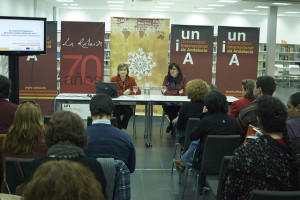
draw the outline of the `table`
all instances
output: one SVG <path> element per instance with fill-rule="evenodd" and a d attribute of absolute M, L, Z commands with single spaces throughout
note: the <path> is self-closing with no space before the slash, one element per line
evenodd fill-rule
<path fill-rule="evenodd" d="M 185 96 L 174 96 L 152 95 L 133 95 L 127 96 L 123 95 L 116 98 L 112 98 L 114 105 L 145 105 L 145 132 L 144 136 L 147 137 L 146 147 L 152 147 L 152 127 L 153 109 L 153 105 L 164 105 L 168 104 L 177 105 L 181 105 L 186 102 L 191 101 Z M 62 104 L 66 103 L 67 104 L 76 103 L 89 104 L 90 98 L 91 100 L 92 95 L 84 94 L 75 94 L 65 93 L 63 94 L 59 94 L 55 99 L 55 111 L 62 110 Z M 239 99 L 232 96 L 227 96 L 227 100 L 230 104 L 234 101 Z"/>

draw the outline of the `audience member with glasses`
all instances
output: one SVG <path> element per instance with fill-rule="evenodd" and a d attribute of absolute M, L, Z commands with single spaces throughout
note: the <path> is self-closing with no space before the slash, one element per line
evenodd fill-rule
<path fill-rule="evenodd" d="M 45 126 L 42 120 L 42 113 L 39 105 L 34 101 L 24 101 L 20 103 L 20 104 L 15 114 L 15 117 L 13 122 L 9 129 L 4 142 L 3 155 L 7 157 L 30 158 L 42 157 L 46 155 L 48 149 L 44 141 L 45 137 Z"/>

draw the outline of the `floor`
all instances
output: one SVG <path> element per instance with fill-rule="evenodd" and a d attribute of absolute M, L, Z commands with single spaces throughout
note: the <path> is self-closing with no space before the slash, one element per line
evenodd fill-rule
<path fill-rule="evenodd" d="M 167 121 L 165 120 L 164 133 L 162 139 L 159 134 L 160 128 L 161 117 L 154 117 L 153 122 L 153 139 L 151 148 L 145 148 L 146 139 L 144 139 L 144 116 L 136 116 L 137 126 L 137 139 L 133 139 L 136 149 L 137 160 L 136 167 L 136 171 L 131 176 L 131 190 L 132 200 L 177 200 L 181 199 L 181 195 L 183 184 L 179 184 L 179 174 L 175 169 L 173 174 L 171 174 L 172 161 L 174 150 L 175 139 L 165 132 L 165 129 L 167 125 Z M 291 88 L 279 86 L 276 90 L 275 96 L 277 97 L 286 105 L 288 99 L 291 94 L 300 91 L 300 88 Z M 194 199 L 195 192 L 191 175 L 189 175 L 184 199 L 191 200 L 189 199 Z M 132 120 L 131 120 L 127 130 L 128 134 L 133 138 Z"/>

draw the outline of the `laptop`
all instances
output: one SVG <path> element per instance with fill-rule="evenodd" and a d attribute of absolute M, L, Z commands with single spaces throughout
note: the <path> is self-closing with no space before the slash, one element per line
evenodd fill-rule
<path fill-rule="evenodd" d="M 95 82 L 96 91 L 96 95 L 97 94 L 103 93 L 106 94 L 112 98 L 117 98 L 118 96 L 117 83 L 113 82 Z"/>

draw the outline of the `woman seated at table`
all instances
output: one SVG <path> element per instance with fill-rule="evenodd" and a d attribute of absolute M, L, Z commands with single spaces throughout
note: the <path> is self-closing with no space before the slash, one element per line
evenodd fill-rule
<path fill-rule="evenodd" d="M 184 75 L 182 73 L 179 65 L 175 63 L 171 63 L 168 68 L 168 75 L 166 75 L 164 79 L 163 86 L 164 86 L 168 87 L 164 94 L 165 95 L 175 96 L 176 95 L 185 96 L 186 94 L 185 88 L 186 86 L 186 79 Z M 166 105 L 168 106 L 163 106 L 164 111 L 168 116 L 170 121 L 169 125 L 166 129 L 167 133 L 171 131 L 174 135 L 175 131 L 174 128 L 172 124 L 173 119 L 175 119 L 178 115 L 179 109 L 180 111 L 180 106 L 171 106 Z"/>
<path fill-rule="evenodd" d="M 139 86 L 136 93 L 134 93 L 133 87 L 137 85 L 134 78 L 129 76 L 129 72 L 128 65 L 126 64 L 120 64 L 117 69 L 118 73 L 117 76 L 115 76 L 111 78 L 111 82 L 115 82 L 117 83 L 118 93 L 120 95 L 140 95 L 141 93 Z M 128 123 L 133 113 L 133 109 L 132 106 L 126 105 L 116 105 L 115 107 L 114 105 L 114 109 L 113 113 L 117 120 L 117 125 L 119 129 L 127 129 Z M 121 120 L 121 115 L 124 115 L 122 119 Z"/>
<path fill-rule="evenodd" d="M 251 191 L 255 189 L 260 190 L 285 191 L 296 190 L 297 177 L 294 163 L 299 163 L 299 156 L 298 158 L 298 162 L 295 162 L 292 149 L 288 137 L 286 129 L 286 121 L 287 115 L 286 108 L 279 99 L 264 94 L 263 96 L 258 98 L 257 119 L 259 127 L 263 135 L 253 141 L 243 144 L 234 152 L 233 157 L 228 166 L 222 182 L 221 193 L 220 197 L 223 199 L 235 200 L 236 199 L 240 200 L 249 199 Z"/>
<path fill-rule="evenodd" d="M 288 134 L 290 139 L 294 142 L 300 147 L 300 92 L 298 92 L 292 95 L 291 95 L 287 103 L 288 119 L 286 123 L 287 129 Z"/>
<path fill-rule="evenodd" d="M 242 80 L 242 94 L 244 99 L 241 99 L 233 102 L 231 106 L 231 109 L 230 116 L 236 117 L 237 118 L 241 109 L 245 106 L 252 102 L 254 99 L 253 91 L 254 87 L 254 85 L 255 81 L 251 79 L 244 79 L 246 80 Z"/>
<path fill-rule="evenodd" d="M 32 158 L 41 157 L 46 155 L 48 149 L 44 141 L 45 135 L 45 126 L 42 120 L 42 113 L 40 108 L 38 104 L 34 101 L 25 101 L 21 103 L 16 111 L 14 120 L 6 136 L 4 143 L 4 147 L 2 151 L 5 157 L 28 158 Z"/>

